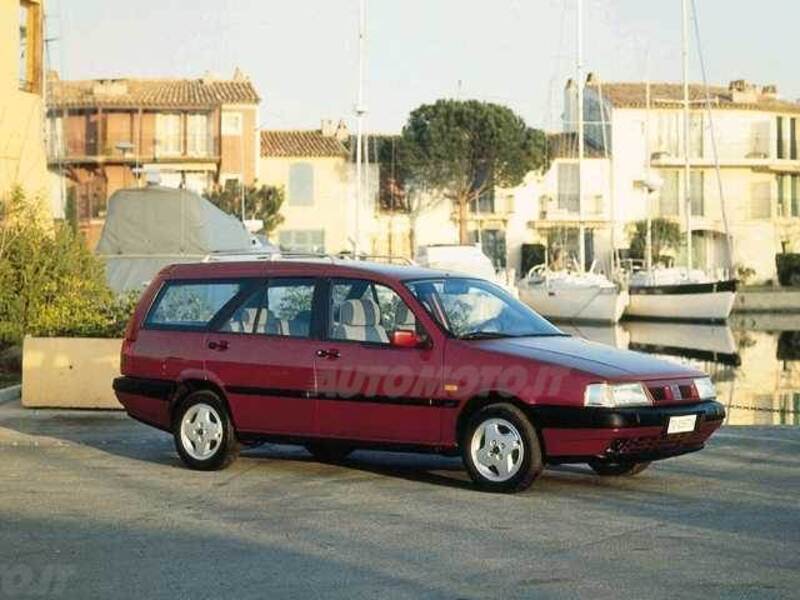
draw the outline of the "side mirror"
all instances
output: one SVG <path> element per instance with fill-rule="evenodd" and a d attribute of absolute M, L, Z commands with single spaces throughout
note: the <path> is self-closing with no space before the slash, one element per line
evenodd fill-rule
<path fill-rule="evenodd" d="M 403 330 L 399 330 L 392 333 L 391 344 L 396 347 L 409 348 L 416 348 L 425 346 L 428 342 L 424 338 L 413 331 Z"/>

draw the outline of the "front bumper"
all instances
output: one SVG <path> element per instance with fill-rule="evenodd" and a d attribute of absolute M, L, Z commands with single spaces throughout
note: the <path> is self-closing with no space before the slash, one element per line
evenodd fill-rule
<path fill-rule="evenodd" d="M 614 409 L 583 407 L 531 407 L 531 417 L 541 430 L 548 463 L 583 462 L 601 460 L 612 462 L 638 462 L 658 460 L 702 449 L 706 441 L 721 425 L 725 416 L 724 406 L 715 401 L 705 401 L 689 404 Z M 677 434 L 666 434 L 670 417 L 697 414 L 694 431 Z"/>

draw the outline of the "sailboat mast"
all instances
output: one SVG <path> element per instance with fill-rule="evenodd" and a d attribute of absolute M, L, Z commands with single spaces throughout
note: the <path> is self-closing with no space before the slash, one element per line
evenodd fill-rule
<path fill-rule="evenodd" d="M 687 245 L 687 273 L 691 271 L 693 262 L 692 218 L 691 211 L 692 207 L 690 193 L 690 145 L 689 136 L 690 132 L 689 113 L 689 61 L 688 0 L 681 0 L 682 4 L 682 49 L 683 71 L 683 138 L 684 168 L 684 180 L 683 185 L 685 205 L 685 214 Z"/>
<path fill-rule="evenodd" d="M 651 88 L 650 81 L 648 77 L 645 84 L 646 106 L 646 110 L 644 131 L 645 139 L 645 161 L 646 166 L 645 177 L 645 185 L 643 188 L 645 195 L 646 221 L 646 270 L 650 275 L 653 267 L 652 244 L 652 224 L 651 193 L 648 186 L 650 179 L 651 164 L 650 141 Z"/>
<path fill-rule="evenodd" d="M 364 104 L 364 74 L 365 52 L 365 17 L 366 9 L 365 4 L 366 0 L 359 0 L 359 14 L 358 47 L 359 52 L 358 63 L 358 86 L 355 110 L 357 123 L 356 158 L 356 196 L 354 238 L 353 244 L 354 256 L 358 258 L 360 247 L 360 215 L 364 192 L 362 167 L 363 159 L 363 124 L 366 111 Z"/>
<path fill-rule="evenodd" d="M 578 186 L 579 238 L 579 271 L 584 272 L 586 261 L 585 233 L 582 176 L 583 172 L 584 146 L 584 101 L 583 54 L 583 0 L 577 0 L 577 50 L 576 67 L 577 101 L 578 153 Z"/>

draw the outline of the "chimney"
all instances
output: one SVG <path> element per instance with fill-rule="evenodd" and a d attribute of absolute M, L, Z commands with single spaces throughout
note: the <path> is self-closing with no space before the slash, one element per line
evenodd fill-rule
<path fill-rule="evenodd" d="M 778 98 L 778 94 L 777 85 L 773 84 L 769 84 L 763 86 L 761 90 L 761 96 L 767 99 L 773 100 Z"/>
<path fill-rule="evenodd" d="M 234 71 L 233 77 L 233 81 L 240 83 L 249 81 L 249 77 L 237 66 Z"/>
<path fill-rule="evenodd" d="M 332 119 L 322 119 L 321 124 L 321 132 L 324 137 L 331 137 L 335 136 L 336 132 L 336 128 Z"/>
<path fill-rule="evenodd" d="M 98 96 L 122 96 L 128 94 L 128 86 L 126 80 L 107 79 L 109 80 L 98 80 L 93 83 L 92 90 L 93 95 Z"/>
<path fill-rule="evenodd" d="M 757 86 L 749 83 L 743 79 L 730 81 L 729 90 L 731 93 L 731 99 L 733 103 L 750 104 L 757 102 L 759 93 Z"/>
<path fill-rule="evenodd" d="M 340 142 L 346 142 L 350 137 L 350 133 L 348 128 L 344 120 L 340 119 L 336 127 L 335 136 Z"/>

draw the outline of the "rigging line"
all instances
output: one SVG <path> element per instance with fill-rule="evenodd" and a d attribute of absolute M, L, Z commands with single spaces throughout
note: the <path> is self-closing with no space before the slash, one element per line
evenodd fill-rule
<path fill-rule="evenodd" d="M 694 29 L 698 50 L 697 52 L 703 80 L 706 112 L 708 116 L 713 155 L 721 210 L 725 230 L 728 270 L 732 272 L 732 264 L 733 258 L 732 245 L 723 190 L 723 185 L 719 160 L 717 143 L 715 130 L 711 107 L 710 89 L 709 87 L 705 62 L 701 43 L 699 21 L 697 14 L 696 4 L 696 0 L 691 0 Z M 729 271 L 728 276 L 733 276 Z"/>

